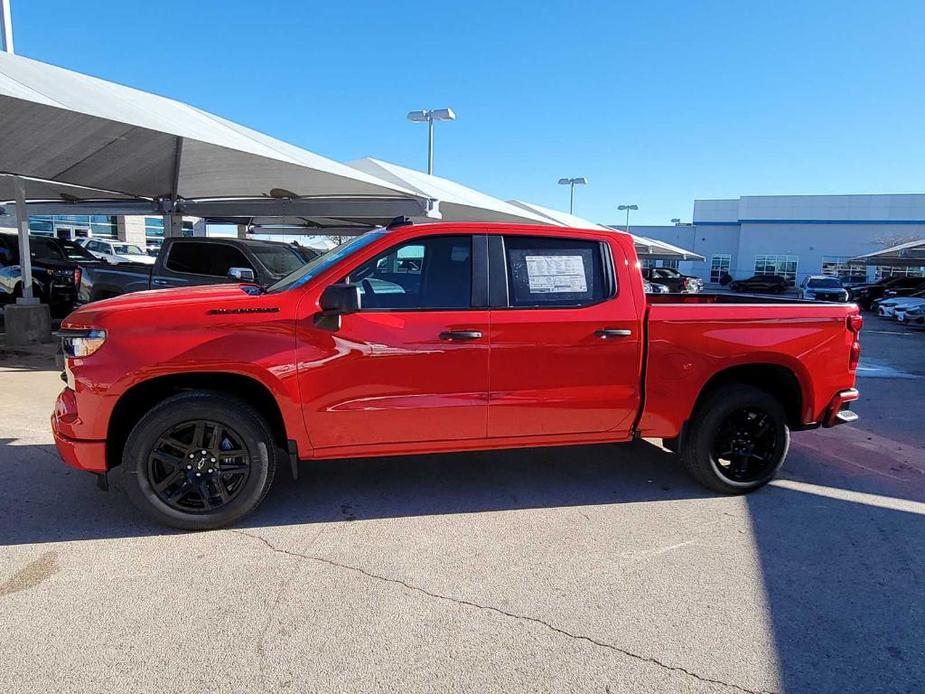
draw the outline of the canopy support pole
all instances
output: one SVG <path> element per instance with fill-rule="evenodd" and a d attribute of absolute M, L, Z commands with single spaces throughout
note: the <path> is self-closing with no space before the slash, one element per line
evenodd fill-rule
<path fill-rule="evenodd" d="M 31 251 L 29 235 L 29 219 L 25 195 L 25 184 L 19 176 L 13 176 L 14 186 L 19 246 L 22 292 L 22 296 L 16 300 L 18 304 L 30 305 L 39 303 L 33 292 L 33 282 L 31 262 Z"/>
<path fill-rule="evenodd" d="M 22 295 L 14 304 L 9 304 L 4 308 L 5 340 L 7 346 L 23 346 L 52 340 L 50 306 L 41 303 L 33 295 L 30 238 L 29 240 L 29 217 L 25 199 L 25 184 L 20 177 L 14 175 L 13 179 L 19 244 L 20 268 Z"/>

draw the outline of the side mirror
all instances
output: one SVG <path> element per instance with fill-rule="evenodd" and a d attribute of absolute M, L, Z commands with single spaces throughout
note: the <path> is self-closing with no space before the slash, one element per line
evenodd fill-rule
<path fill-rule="evenodd" d="M 255 273 L 251 268 L 237 267 L 231 267 L 228 271 L 227 276 L 230 278 L 239 282 L 255 282 Z"/>
<path fill-rule="evenodd" d="M 315 315 L 315 325 L 320 328 L 335 331 L 341 327 L 341 316 L 358 312 L 361 308 L 361 298 L 359 286 L 354 284 L 343 283 L 330 285 L 323 291 L 319 299 L 321 311 Z"/>

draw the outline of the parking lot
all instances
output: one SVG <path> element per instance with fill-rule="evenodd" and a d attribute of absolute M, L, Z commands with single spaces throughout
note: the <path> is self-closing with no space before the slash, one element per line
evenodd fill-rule
<path fill-rule="evenodd" d="M 258 512 L 230 530 L 190 534 L 167 531 L 143 522 L 122 495 L 97 491 L 91 477 L 62 466 L 53 445 L 47 419 L 61 383 L 52 358 L 7 352 L 0 365 L 5 414 L 0 450 L 0 602 L 4 635 L 0 648 L 0 685 L 5 692 L 24 691 L 445 691 L 766 691 L 821 692 L 920 691 L 925 677 L 925 443 L 921 405 L 925 380 L 925 333 L 868 317 L 856 425 L 796 434 L 781 480 L 747 498 L 713 495 L 690 481 L 673 456 L 653 443 L 305 464 L 297 484 L 282 477 Z"/>

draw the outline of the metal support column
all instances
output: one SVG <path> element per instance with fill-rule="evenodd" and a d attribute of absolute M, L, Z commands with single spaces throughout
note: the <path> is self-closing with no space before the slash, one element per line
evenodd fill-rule
<path fill-rule="evenodd" d="M 31 251 L 29 235 L 29 219 L 25 195 L 25 184 L 19 176 L 13 177 L 14 185 L 19 246 L 22 292 L 22 297 L 16 300 L 18 304 L 36 304 L 40 302 L 33 296 L 31 257 Z"/>

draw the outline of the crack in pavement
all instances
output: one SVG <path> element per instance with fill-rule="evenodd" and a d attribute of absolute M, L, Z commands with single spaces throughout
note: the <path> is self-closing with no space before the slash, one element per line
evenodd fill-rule
<path fill-rule="evenodd" d="M 260 542 L 272 551 L 299 559 L 312 561 L 360 574 L 368 578 L 404 587 L 406 589 L 435 599 L 494 613 L 520 621 L 534 623 L 565 637 L 586 642 L 639 661 L 655 665 L 665 670 L 684 674 L 705 683 L 715 684 L 750 694 L 776 694 L 767 690 L 754 690 L 730 683 L 700 675 L 681 666 L 669 665 L 653 657 L 640 655 L 586 635 L 576 634 L 555 626 L 539 618 L 512 613 L 493 606 L 480 604 L 467 600 L 433 592 L 402 580 L 374 573 L 362 568 L 342 563 L 320 556 L 305 554 L 277 547 L 260 535 L 230 528 L 227 532 L 244 536 Z"/>

